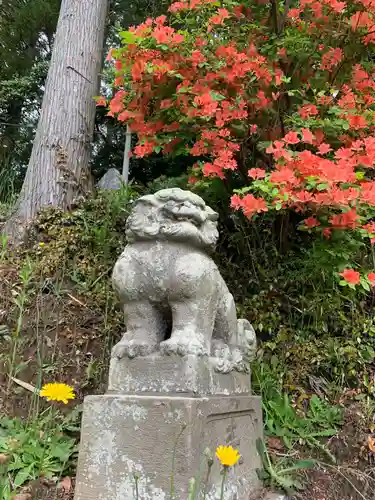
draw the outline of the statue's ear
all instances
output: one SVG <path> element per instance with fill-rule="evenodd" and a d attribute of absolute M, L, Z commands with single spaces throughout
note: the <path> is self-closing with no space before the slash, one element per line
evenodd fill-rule
<path fill-rule="evenodd" d="M 154 195 L 146 195 L 139 198 L 134 202 L 133 207 L 144 204 L 144 205 L 148 205 L 154 207 L 160 205 L 160 203 Z"/>
<path fill-rule="evenodd" d="M 207 218 L 211 221 L 216 222 L 214 221 L 218 221 L 219 217 L 219 214 L 212 209 L 210 207 L 206 206 L 206 210 Z"/>

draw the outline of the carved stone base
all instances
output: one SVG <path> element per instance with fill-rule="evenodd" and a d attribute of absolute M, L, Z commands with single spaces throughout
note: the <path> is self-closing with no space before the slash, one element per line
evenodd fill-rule
<path fill-rule="evenodd" d="M 186 500 L 190 478 L 194 476 L 202 481 L 207 477 L 207 463 L 203 453 L 207 446 L 214 454 L 217 446 L 229 444 L 238 449 L 242 456 L 237 465 L 230 469 L 225 492 L 225 500 L 244 500 L 258 491 L 260 484 L 255 471 L 261 466 L 255 445 L 256 439 L 262 436 L 261 402 L 259 397 L 247 395 L 198 397 L 107 394 L 103 396 L 90 396 L 85 399 L 77 477 L 75 500 L 135 500 L 136 496 L 134 473 L 139 475 L 138 498 L 144 500 L 166 500 L 170 498 L 172 459 L 174 454 L 174 500 Z M 220 499 L 221 469 L 215 457 L 209 478 L 207 500 L 216 500 Z"/>
<path fill-rule="evenodd" d="M 246 373 L 233 371 L 224 374 L 217 372 L 217 358 L 204 356 L 200 357 L 192 355 L 183 357 L 176 355 L 165 356 L 158 354 L 153 354 L 148 356 L 131 359 L 127 358 L 120 359 L 112 358 L 110 365 L 108 392 L 127 394 L 154 393 L 166 394 L 183 393 L 187 395 L 220 395 L 249 394 L 251 390 L 250 374 Z"/>

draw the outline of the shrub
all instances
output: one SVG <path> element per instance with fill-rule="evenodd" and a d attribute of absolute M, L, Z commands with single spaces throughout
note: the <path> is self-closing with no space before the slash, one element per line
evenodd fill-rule
<path fill-rule="evenodd" d="M 252 219 L 267 211 L 286 213 L 291 210 L 302 214 L 298 228 L 314 235 L 311 240 L 330 248 L 330 239 L 341 238 L 344 231 L 350 232 L 355 248 L 348 247 L 345 258 L 333 259 L 330 267 L 340 285 L 354 288 L 359 285 L 368 291 L 375 281 L 375 274 L 370 272 L 372 265 L 357 261 L 357 251 L 363 240 L 373 239 L 375 232 L 374 224 L 375 188 L 372 172 L 375 160 L 375 141 L 373 137 L 374 97 L 375 84 L 372 77 L 374 69 L 371 47 L 375 40 L 372 27 L 373 7 L 366 0 L 350 1 L 305 0 L 289 6 L 276 2 L 245 2 L 193 0 L 172 3 L 168 16 L 159 16 L 121 33 L 122 47 L 110 51 L 116 70 L 115 86 L 119 89 L 109 104 L 109 115 L 129 125 L 139 138 L 134 154 L 140 158 L 161 150 L 164 154 L 196 156 L 197 161 L 190 171 L 190 181 L 194 186 L 218 178 L 229 188 L 232 208 Z M 106 98 L 100 98 L 98 104 L 107 105 Z"/>

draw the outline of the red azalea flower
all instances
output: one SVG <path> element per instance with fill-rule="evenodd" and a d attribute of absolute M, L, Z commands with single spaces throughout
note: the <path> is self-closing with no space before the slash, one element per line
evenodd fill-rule
<path fill-rule="evenodd" d="M 297 134 L 297 132 L 291 131 L 286 134 L 283 139 L 287 144 L 296 144 L 300 142 L 300 140 Z"/>
<path fill-rule="evenodd" d="M 320 222 L 314 217 L 309 217 L 303 221 L 305 226 L 309 228 L 311 228 L 316 227 L 320 225 Z"/>
<path fill-rule="evenodd" d="M 200 180 L 197 177 L 191 176 L 188 179 L 188 183 L 190 184 L 194 184 L 198 182 Z"/>
<path fill-rule="evenodd" d="M 360 273 L 351 269 L 345 269 L 344 272 L 340 273 L 340 274 L 346 282 L 356 285 L 360 283 Z"/>
<path fill-rule="evenodd" d="M 255 179 L 261 179 L 265 177 L 266 173 L 267 172 L 263 169 L 259 168 L 253 168 L 248 171 L 248 176 Z"/>

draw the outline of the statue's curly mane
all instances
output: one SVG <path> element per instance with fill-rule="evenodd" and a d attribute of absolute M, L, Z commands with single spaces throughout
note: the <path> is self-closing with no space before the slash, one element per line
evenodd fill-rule
<path fill-rule="evenodd" d="M 180 241 L 201 248 L 209 249 L 214 247 L 218 237 L 217 224 L 218 214 L 205 204 L 204 200 L 190 191 L 185 191 L 178 188 L 171 188 L 162 190 L 152 195 L 147 195 L 140 198 L 134 203 L 133 209 L 127 220 L 126 229 L 127 240 L 130 244 L 137 241 L 154 240 Z"/>

